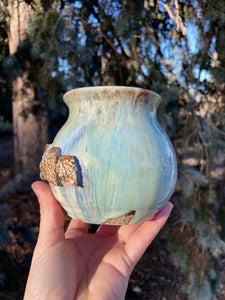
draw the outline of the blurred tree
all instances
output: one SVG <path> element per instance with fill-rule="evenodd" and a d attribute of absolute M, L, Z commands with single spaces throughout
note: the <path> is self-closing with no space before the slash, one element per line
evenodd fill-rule
<path fill-rule="evenodd" d="M 9 56 L 8 37 L 8 26 L 7 28 L 8 13 L 2 2 L 0 2 L 0 113 L 1 121 L 12 121 L 11 112 L 11 89 L 10 82 L 8 78 L 4 77 L 4 67 L 3 62 L 4 58 Z"/>
<path fill-rule="evenodd" d="M 19 99 L 23 97 L 25 105 L 33 98 L 31 111 L 29 106 L 19 118 L 24 126 L 30 117 L 45 119 L 42 114 L 33 115 L 33 108 L 42 108 L 44 97 L 48 108 L 50 126 L 55 131 L 60 127 L 66 115 L 66 109 L 60 104 L 64 92 L 73 88 L 92 85 L 120 85 L 137 86 L 154 90 L 160 94 L 164 100 L 159 111 L 159 121 L 172 139 L 176 149 L 179 167 L 178 182 L 174 199 L 177 209 L 177 220 L 171 228 L 170 254 L 175 264 L 180 267 L 187 276 L 185 288 L 191 299 L 213 300 L 219 289 L 220 278 L 218 268 L 219 257 L 224 250 L 224 214 L 225 210 L 224 195 L 221 188 L 224 184 L 224 175 L 221 170 L 224 164 L 225 134 L 225 41 L 224 37 L 225 19 L 225 11 L 224 0 L 196 1 L 186 0 L 163 1 L 153 0 L 130 1 L 120 0 L 90 0 L 62 1 L 23 3 L 28 14 L 34 8 L 31 15 L 24 17 L 21 25 L 20 44 L 12 50 L 10 60 L 5 60 L 5 73 L 14 78 L 13 97 L 17 97 L 15 91 L 22 82 L 27 94 L 18 93 L 18 102 L 17 115 L 20 110 Z M 39 147 L 41 135 L 39 130 L 38 137 L 30 136 L 24 144 L 31 159 L 35 161 L 31 148 Z M 42 141 L 46 138 L 45 128 Z M 23 136 L 18 140 L 23 142 Z M 26 32 L 25 39 L 22 33 Z"/>
<path fill-rule="evenodd" d="M 18 173 L 27 174 L 28 176 L 36 174 L 38 171 L 38 166 L 44 147 L 48 140 L 46 112 L 43 104 L 37 97 L 34 84 L 30 79 L 27 72 L 24 71 L 12 81 L 12 93 L 13 103 L 12 101 L 13 115 L 14 143 L 14 148 L 15 172 Z M 9 21 L 9 50 L 11 56 L 15 54 L 20 45 L 27 37 L 27 30 L 29 22 L 33 13 L 31 4 L 24 1 L 10 0 L 8 1 Z M 31 64 L 28 68 L 32 68 Z"/>

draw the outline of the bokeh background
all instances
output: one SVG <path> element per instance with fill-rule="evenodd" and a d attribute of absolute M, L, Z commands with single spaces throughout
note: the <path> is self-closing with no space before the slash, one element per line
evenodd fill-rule
<path fill-rule="evenodd" d="M 58 130 L 66 120 L 68 112 L 62 100 L 63 94 L 70 89 L 86 86 L 109 85 L 120 85 L 140 87 L 152 90 L 160 94 L 163 100 L 158 112 L 158 120 L 171 139 L 177 155 L 178 165 L 178 181 L 172 200 L 175 206 L 167 225 L 148 249 L 131 276 L 126 299 L 149 299 L 164 300 L 185 299 L 204 300 L 225 299 L 225 195 L 225 26 L 225 0 L 114 0 L 86 0 L 80 1 L 46 0 L 0 0 L 0 299 L 22 299 L 31 258 L 38 232 L 39 215 L 37 202 L 30 188 L 31 182 L 39 177 L 38 166 L 46 143 L 51 142 Z"/>

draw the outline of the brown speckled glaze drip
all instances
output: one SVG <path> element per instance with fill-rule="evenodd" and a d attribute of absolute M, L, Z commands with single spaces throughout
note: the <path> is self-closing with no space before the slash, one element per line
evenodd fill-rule
<path fill-rule="evenodd" d="M 121 96 L 127 95 L 131 96 L 135 96 L 137 95 L 135 102 L 141 102 L 145 103 L 149 102 L 149 98 L 153 98 L 152 97 L 153 92 L 143 89 L 137 94 L 137 88 L 126 87 L 126 88 L 117 86 L 114 90 L 112 94 L 112 87 L 103 87 L 105 88 L 99 87 L 95 87 L 95 91 L 92 91 L 91 94 L 93 101 L 100 100 L 100 93 L 109 99 L 114 99 L 116 94 L 118 98 Z M 73 95 L 76 97 L 76 101 L 81 101 L 85 98 L 82 97 L 89 95 L 87 94 L 90 94 L 91 88 L 88 90 L 83 88 L 79 88 L 77 89 L 72 91 Z M 160 98 L 159 96 L 155 94 L 155 97 L 157 101 L 158 102 Z"/>

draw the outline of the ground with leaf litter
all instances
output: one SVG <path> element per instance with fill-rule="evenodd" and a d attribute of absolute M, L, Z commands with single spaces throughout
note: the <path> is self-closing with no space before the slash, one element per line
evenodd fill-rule
<path fill-rule="evenodd" d="M 0 245 L 0 300 L 15 299 L 22 299 L 33 251 L 38 234 L 39 216 L 39 210 L 36 198 L 31 190 L 25 194 L 21 193 L 14 194 L 1 200 L 0 204 L 4 203 L 8 205 L 9 211 L 4 219 L 4 224 L 11 241 L 4 245 Z M 185 276 L 177 269 L 173 265 L 170 259 L 169 253 L 166 247 L 170 225 L 174 220 L 173 212 L 168 222 L 169 226 L 165 229 L 161 231 L 135 268 L 130 279 L 126 296 L 126 300 L 140 299 L 147 300 L 184 300 L 188 299 L 182 289 L 182 285 L 185 280 Z M 10 163 L 13 154 L 12 149 L 12 134 L 6 134 L 1 136 L 0 141 L 0 188 L 11 178 Z M 218 299 L 225 299 L 224 286 L 221 282 L 221 295 Z M 221 263 L 221 270 L 225 269 L 225 259 Z M 221 281 L 225 282 L 225 277 Z"/>

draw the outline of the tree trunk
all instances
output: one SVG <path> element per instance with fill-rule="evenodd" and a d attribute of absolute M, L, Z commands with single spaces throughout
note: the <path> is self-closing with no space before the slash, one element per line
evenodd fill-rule
<path fill-rule="evenodd" d="M 24 72 L 23 76 L 19 77 L 13 82 L 12 87 L 13 91 L 12 92 L 13 102 L 12 106 L 13 112 L 14 144 L 15 172 L 16 174 L 20 173 L 34 175 L 39 172 L 39 163 L 46 144 L 48 140 L 48 136 L 47 129 L 48 127 L 46 113 L 44 108 L 40 101 L 35 100 L 35 93 L 34 84 L 28 79 L 28 75 Z M 10 16 L 9 43 L 10 54 L 12 55 L 15 53 L 20 42 L 26 39 L 26 32 L 32 13 L 32 7 L 23 1 L 17 0 L 9 0 L 8 5 Z"/>

